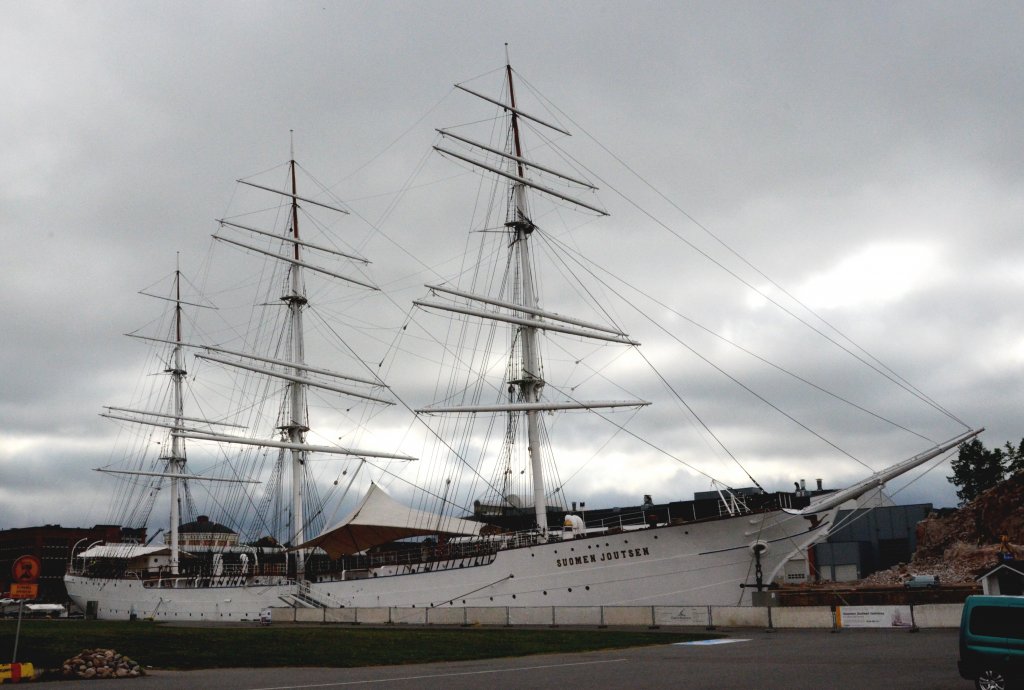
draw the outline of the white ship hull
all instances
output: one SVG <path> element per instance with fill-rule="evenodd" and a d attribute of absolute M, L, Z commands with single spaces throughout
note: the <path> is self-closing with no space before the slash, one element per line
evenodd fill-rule
<path fill-rule="evenodd" d="M 766 545 L 760 556 L 765 585 L 771 582 L 790 558 L 824 537 L 830 521 L 825 519 L 813 524 L 805 517 L 780 511 L 576 539 L 498 551 L 492 556 L 377 568 L 365 579 L 322 581 L 301 587 L 306 602 L 328 607 L 545 606 L 652 605 L 749 605 L 751 589 L 739 586 L 755 584 L 754 544 Z M 300 587 L 281 580 L 277 584 L 241 579 L 219 586 L 153 587 L 136 580 L 85 577 L 69 574 L 65 579 L 70 598 L 84 611 L 91 600 L 100 619 L 129 619 L 132 615 L 159 620 L 256 620 L 264 608 L 294 605 Z"/>
<path fill-rule="evenodd" d="M 285 606 L 296 591 L 296 584 L 282 580 L 275 584 L 248 584 L 238 581 L 217 586 L 192 586 L 189 580 L 183 578 L 177 583 L 169 579 L 165 581 L 169 586 L 155 586 L 138 579 L 117 579 L 68 574 L 64 578 L 69 597 L 82 611 L 93 613 L 101 620 L 129 620 L 133 618 L 161 620 L 196 620 L 241 621 L 258 620 L 262 610 L 276 606 Z"/>

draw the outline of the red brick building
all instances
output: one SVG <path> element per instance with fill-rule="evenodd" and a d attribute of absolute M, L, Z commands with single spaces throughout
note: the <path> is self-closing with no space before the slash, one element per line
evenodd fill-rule
<path fill-rule="evenodd" d="M 63 604 L 67 602 L 67 595 L 63 580 L 72 549 L 77 546 L 79 551 L 97 541 L 113 542 L 145 540 L 145 530 L 131 530 L 112 525 L 99 525 L 89 528 L 64 528 L 56 525 L 0 530 L 0 592 L 9 592 L 12 574 L 11 570 L 15 560 L 24 555 L 35 555 L 41 562 L 38 600 Z"/>

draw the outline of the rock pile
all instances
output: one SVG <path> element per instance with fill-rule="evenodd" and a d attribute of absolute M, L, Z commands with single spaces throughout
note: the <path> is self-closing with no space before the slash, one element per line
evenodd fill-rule
<path fill-rule="evenodd" d="M 62 668 L 62 677 L 67 678 L 95 679 L 118 678 L 133 678 L 146 674 L 138 663 L 112 649 L 86 649 L 64 662 Z"/>
<path fill-rule="evenodd" d="M 939 556 L 922 556 L 918 551 L 909 564 L 904 563 L 896 565 L 887 570 L 875 572 L 862 580 L 862 584 L 871 586 L 880 585 L 902 585 L 914 575 L 937 575 L 942 585 L 976 585 L 976 576 L 997 564 L 1000 549 L 998 545 L 977 546 L 961 542 L 955 542 Z M 1016 554 L 1018 558 L 1024 555 L 1024 549 L 1017 547 L 1011 547 L 1011 552 Z"/>
<path fill-rule="evenodd" d="M 1024 559 L 1024 512 L 1024 473 L 1019 473 L 979 495 L 975 500 L 946 516 L 940 517 L 933 514 L 917 525 L 917 548 L 910 563 L 896 565 L 888 570 L 876 572 L 861 582 L 867 585 L 901 585 L 912 575 L 920 574 L 937 575 L 942 584 L 974 584 L 977 575 L 998 563 L 1001 536 L 1006 535 L 1010 543 L 1008 549 L 1015 559 Z"/>
<path fill-rule="evenodd" d="M 1002 535 L 1006 535 L 1012 544 L 1024 544 L 1024 486 L 1024 471 L 985 491 L 972 501 L 950 515 L 941 518 L 931 517 L 919 523 L 917 534 L 918 547 L 915 556 L 928 557 L 943 557 L 946 550 L 960 542 L 969 545 L 987 545 L 998 544 Z"/>

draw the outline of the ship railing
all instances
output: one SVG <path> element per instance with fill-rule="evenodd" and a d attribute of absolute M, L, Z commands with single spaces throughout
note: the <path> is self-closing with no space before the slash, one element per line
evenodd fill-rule
<path fill-rule="evenodd" d="M 274 584 L 294 584 L 293 580 L 282 580 L 277 576 L 249 575 L 219 575 L 215 576 L 193 575 L 187 575 L 173 576 L 166 575 L 142 579 L 143 586 L 148 589 L 190 589 L 216 587 L 262 586 Z"/>
<path fill-rule="evenodd" d="M 620 512 L 613 516 L 586 523 L 587 528 L 597 527 L 602 529 L 615 528 L 625 529 L 627 528 L 646 525 L 647 523 L 646 517 L 644 511 L 633 511 L 629 512 Z"/>
<path fill-rule="evenodd" d="M 302 599 L 322 607 L 329 608 L 339 608 L 344 606 L 343 602 L 338 598 L 320 589 L 315 587 L 309 581 L 302 581 L 297 584 L 297 596 Z"/>
<path fill-rule="evenodd" d="M 426 541 L 411 545 L 403 549 L 391 549 L 358 556 L 346 561 L 345 569 L 355 573 L 374 571 L 374 576 L 402 574 L 455 567 L 467 567 L 492 560 L 499 551 L 534 546 L 542 542 L 542 537 L 536 529 L 468 537 L 455 537 L 441 543 Z M 586 536 L 595 536 L 609 532 L 638 530 L 651 526 L 645 521 L 643 512 L 629 512 L 611 518 L 593 522 L 587 526 Z M 547 542 L 572 540 L 576 535 L 553 528 L 547 535 Z M 324 575 L 332 579 L 337 578 L 337 573 L 325 571 Z"/>
<path fill-rule="evenodd" d="M 372 568 L 387 566 L 403 566 L 429 562 L 445 561 L 492 555 L 502 548 L 508 548 L 505 541 L 514 541 L 518 538 L 514 535 L 501 535 L 502 540 L 492 538 L 480 539 L 454 540 L 439 544 L 423 542 L 417 547 L 401 550 L 392 550 L 369 554 L 366 561 L 366 566 Z M 524 537 L 520 540 L 524 545 L 528 539 Z M 536 544 L 536 534 L 534 533 L 532 542 Z"/>
<path fill-rule="evenodd" d="M 718 513 L 719 517 L 728 516 L 733 517 L 739 515 L 747 514 L 752 512 L 743 497 L 737 494 L 730 492 L 720 493 L 718 504 Z"/>
<path fill-rule="evenodd" d="M 175 575 L 171 574 L 169 567 L 165 565 L 155 568 L 127 568 L 120 562 L 106 562 L 113 559 L 97 559 L 93 561 L 78 558 L 68 563 L 67 571 L 69 575 L 115 579 L 131 579 L 140 581 L 147 587 L 180 587 L 201 586 L 184 582 L 202 581 L 233 585 L 249 583 L 266 583 L 272 580 L 277 581 L 286 574 L 285 564 L 275 563 L 243 566 L 239 564 L 224 564 L 215 571 L 212 567 L 200 568 L 191 568 Z"/>

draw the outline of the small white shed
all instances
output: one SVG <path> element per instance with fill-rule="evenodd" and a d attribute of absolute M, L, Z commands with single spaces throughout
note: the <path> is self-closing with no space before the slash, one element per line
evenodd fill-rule
<path fill-rule="evenodd" d="M 1009 560 L 1001 563 L 976 578 L 982 584 L 984 595 L 1024 595 L 1024 562 L 1016 560 Z"/>

